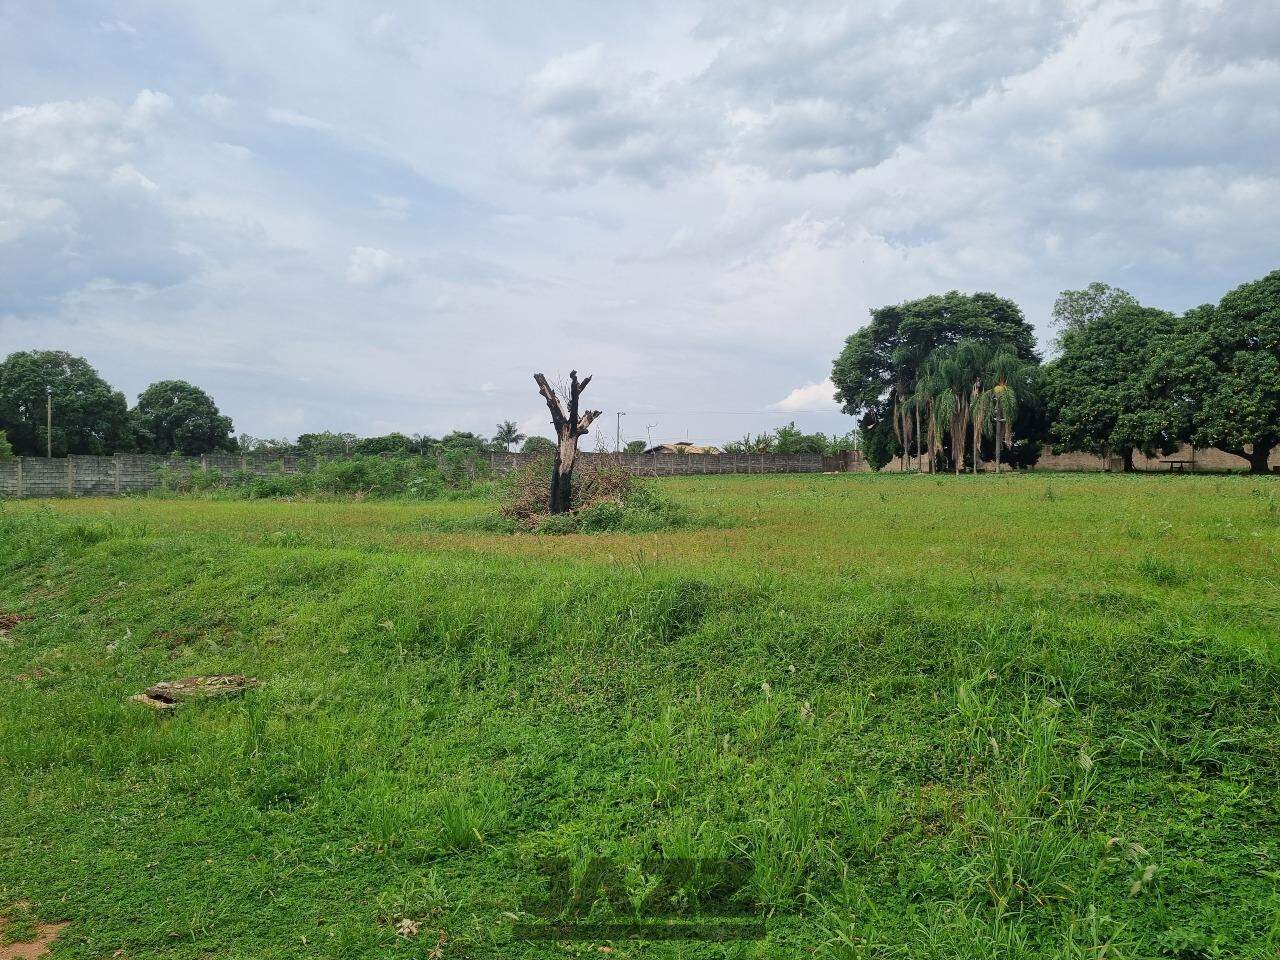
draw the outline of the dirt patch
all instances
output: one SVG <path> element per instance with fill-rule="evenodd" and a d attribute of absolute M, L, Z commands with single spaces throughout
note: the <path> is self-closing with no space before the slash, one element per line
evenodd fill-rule
<path fill-rule="evenodd" d="M 30 618 L 24 616 L 0 610 L 0 635 L 4 635 L 19 623 Z"/>
<path fill-rule="evenodd" d="M 63 923 L 37 924 L 34 937 L 24 941 L 5 944 L 0 944 L 0 960 L 35 960 L 48 954 L 52 944 L 69 924 Z M 2 935 L 7 922 L 0 917 L 0 933 Z"/>

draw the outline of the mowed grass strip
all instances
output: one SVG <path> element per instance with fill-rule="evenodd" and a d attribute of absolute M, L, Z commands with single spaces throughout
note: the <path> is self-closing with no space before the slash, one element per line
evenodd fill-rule
<path fill-rule="evenodd" d="M 603 943 L 516 942 L 511 931 L 548 889 L 539 862 L 569 858 L 585 920 L 636 921 L 654 912 L 655 861 L 724 858 L 748 867 L 733 907 L 765 923 L 766 939 L 741 943 L 612 941 L 613 955 L 628 957 L 1266 957 L 1280 948 L 1280 692 L 1280 533 L 1275 484 L 1263 478 L 1033 477 L 726 477 L 661 482 L 672 498 L 731 517 L 727 529 L 562 537 L 430 533 L 423 519 L 485 509 L 475 504 L 236 503 L 134 500 L 7 504 L 0 516 L 0 612 L 18 615 L 0 642 L 0 908 L 21 902 L 31 921 L 72 920 L 56 946 L 59 956 L 204 957 L 595 956 Z M 155 715 L 125 700 L 155 681 L 203 673 L 246 673 L 264 684 L 242 698 Z M 715 879 L 696 874 L 671 893 L 667 913 L 692 918 Z M 592 888 L 591 860 L 615 864 L 619 889 Z"/>

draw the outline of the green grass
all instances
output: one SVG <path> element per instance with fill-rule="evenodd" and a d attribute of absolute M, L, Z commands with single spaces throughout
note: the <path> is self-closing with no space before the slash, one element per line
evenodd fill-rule
<path fill-rule="evenodd" d="M 663 480 L 662 491 L 687 508 L 727 518 L 724 528 L 542 537 L 439 530 L 492 509 L 485 501 L 340 503 L 128 499 L 9 503 L 0 510 L 0 611 L 24 616 L 0 641 L 0 905 L 30 901 L 19 922 L 70 920 L 54 956 L 201 957 L 596 957 L 603 942 L 513 941 L 512 929 L 547 889 L 540 861 L 569 858 L 577 901 L 591 921 L 633 920 L 656 907 L 694 915 L 722 880 L 702 868 L 666 883 L 661 863 L 723 858 L 746 871 L 731 906 L 765 925 L 766 939 L 739 943 L 612 941 L 613 957 L 914 958 L 1274 957 L 1280 946 L 1280 538 L 1276 482 L 1263 478 L 1074 476 L 936 477 L 841 475 Z M 156 680 L 237 671 L 264 681 L 244 697 L 156 715 L 125 700 Z"/>

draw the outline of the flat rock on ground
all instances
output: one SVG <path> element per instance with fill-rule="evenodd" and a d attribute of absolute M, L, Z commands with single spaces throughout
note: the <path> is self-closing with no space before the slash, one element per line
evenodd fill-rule
<path fill-rule="evenodd" d="M 131 697 L 131 701 L 159 710 L 175 709 L 180 703 L 186 701 L 239 695 L 249 688 L 258 685 L 257 679 L 238 675 L 211 675 L 207 676 L 194 676 L 172 681 L 162 681 Z"/>

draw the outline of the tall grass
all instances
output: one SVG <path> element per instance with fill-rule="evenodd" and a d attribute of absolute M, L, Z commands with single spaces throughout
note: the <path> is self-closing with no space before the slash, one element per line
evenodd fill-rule
<path fill-rule="evenodd" d="M 477 502 L 122 500 L 0 506 L 0 657 L 0 906 L 24 922 L 71 919 L 60 946 L 71 956 L 409 956 L 568 956 L 562 943 L 512 941 L 512 918 L 529 919 L 550 881 L 538 864 L 568 857 L 573 895 L 589 919 L 693 923 L 719 911 L 765 923 L 763 943 L 591 942 L 571 945 L 582 954 L 684 957 L 1265 957 L 1276 945 L 1280 690 L 1275 574 L 1280 532 L 1265 504 L 1266 479 L 1054 477 L 1051 502 L 1043 478 L 706 477 L 661 483 L 662 493 L 689 510 L 722 510 L 731 527 L 569 538 L 509 537 L 429 528 L 488 509 Z M 263 681 L 245 697 L 155 715 L 126 701 L 156 679 L 238 671 Z"/>

